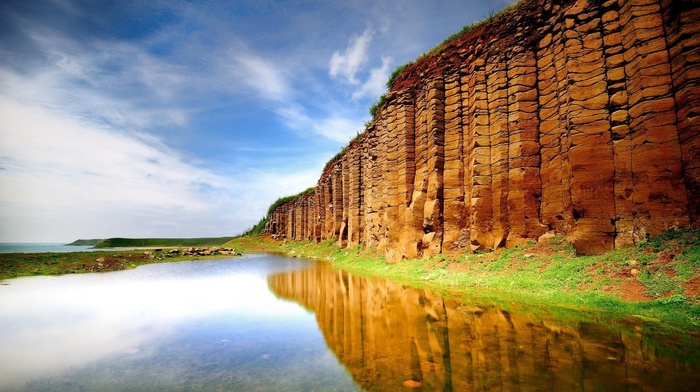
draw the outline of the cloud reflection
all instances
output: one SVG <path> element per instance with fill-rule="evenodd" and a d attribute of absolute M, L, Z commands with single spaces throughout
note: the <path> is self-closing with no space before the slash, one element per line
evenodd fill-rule
<path fill-rule="evenodd" d="M 140 267 L 136 270 L 112 273 L 54 277 L 37 277 L 11 280 L 9 285 L 0 287 L 0 367 L 0 389 L 20 386 L 33 378 L 44 377 L 63 373 L 72 368 L 79 368 L 113 354 L 135 354 L 151 341 L 161 341 L 174 333 L 178 326 L 207 317 L 235 317 L 249 323 L 269 322 L 270 318 L 306 318 L 314 325 L 313 317 L 297 305 L 277 299 L 267 288 L 265 265 L 259 270 L 246 270 L 255 260 L 218 261 L 196 263 L 203 270 L 191 268 L 193 263 L 161 264 Z M 176 276 L 168 273 L 174 267 L 180 270 Z M 280 267 L 289 268 L 295 266 L 282 263 Z"/>

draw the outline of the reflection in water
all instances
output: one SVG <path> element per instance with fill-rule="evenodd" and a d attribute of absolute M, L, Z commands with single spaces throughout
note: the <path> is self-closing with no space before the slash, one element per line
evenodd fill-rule
<path fill-rule="evenodd" d="M 133 270 L 109 273 L 13 279 L 0 286 L 0 391 L 27 390 L 31 391 L 200 390 L 297 390 L 358 390 L 357 386 L 327 347 L 312 315 L 296 304 L 280 300 L 270 293 L 266 279 L 267 275 L 309 267 L 310 263 L 295 259 L 260 255 L 249 258 L 146 265 Z"/>
<path fill-rule="evenodd" d="M 543 320 L 504 311 L 492 306 L 480 306 L 444 299 L 427 291 L 408 288 L 383 280 L 369 280 L 320 264 L 314 268 L 273 275 L 268 278 L 269 287 L 281 297 L 294 300 L 316 313 L 316 318 L 329 347 L 346 366 L 361 387 L 370 391 L 396 391 L 404 389 L 460 391 L 481 390 L 543 390 L 562 391 L 587 390 L 697 390 L 700 385 L 700 369 L 697 351 L 694 356 L 680 361 L 672 360 L 666 353 L 674 351 L 674 347 L 660 347 L 641 332 L 630 333 L 615 331 L 600 325 Z"/>

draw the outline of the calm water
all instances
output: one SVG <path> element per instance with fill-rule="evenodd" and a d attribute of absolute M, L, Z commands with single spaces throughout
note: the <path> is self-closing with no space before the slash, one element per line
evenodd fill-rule
<path fill-rule="evenodd" d="M 0 243 L 0 253 L 32 253 L 55 252 L 76 252 L 93 250 L 93 246 L 68 246 L 64 244 L 56 243 Z M 105 249 L 96 249 L 100 251 Z"/>
<path fill-rule="evenodd" d="M 697 390 L 700 386 L 700 344 L 698 336 L 663 336 L 653 333 L 653 325 L 633 317 L 616 327 L 530 315 L 528 311 L 510 312 L 484 303 L 446 299 L 424 290 L 411 289 L 380 279 L 369 280 L 330 268 L 327 264 L 267 255 L 257 255 L 246 258 L 148 265 L 132 270 L 111 273 L 13 279 L 0 286 L 0 390 L 57 391 L 225 390 L 250 391 L 367 391 L 573 390 L 642 391 Z"/>
<path fill-rule="evenodd" d="M 267 275 L 310 267 L 310 262 L 272 256 L 254 256 L 234 259 L 147 265 L 131 270 L 112 273 L 23 278 L 6 281 L 0 288 L 0 390 L 54 391 L 249 390 L 271 391 L 359 390 L 349 373 L 327 347 L 313 314 L 296 303 L 277 298 L 268 288 Z"/>

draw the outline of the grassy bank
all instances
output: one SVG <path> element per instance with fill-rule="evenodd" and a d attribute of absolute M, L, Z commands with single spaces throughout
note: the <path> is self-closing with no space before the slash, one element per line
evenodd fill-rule
<path fill-rule="evenodd" d="M 290 255 L 328 260 L 335 266 L 363 276 L 379 276 L 413 287 L 426 288 L 448 296 L 475 296 L 501 305 L 506 308 L 522 306 L 539 308 L 551 313 L 587 312 L 590 318 L 634 318 L 682 331 L 700 332 L 700 229 L 668 232 L 639 246 L 618 250 L 597 256 L 576 256 L 571 246 L 559 236 L 515 249 L 504 249 L 494 252 L 447 257 L 443 255 L 421 260 L 406 260 L 389 266 L 382 255 L 371 249 L 354 248 L 340 249 L 331 240 L 319 243 L 287 241 L 281 242 L 260 236 L 241 237 L 227 244 L 243 250 L 280 252 Z"/>
<path fill-rule="evenodd" d="M 224 258 L 231 258 L 231 255 L 198 256 L 194 257 L 182 255 L 170 256 L 165 253 L 140 250 L 133 250 L 129 251 L 103 251 L 48 253 L 10 253 L 0 254 L 0 281 L 13 278 L 31 276 L 72 274 L 77 273 L 102 272 L 115 271 L 135 268 L 140 265 L 156 263 L 170 262 L 199 259 Z"/>
<path fill-rule="evenodd" d="M 131 247 L 192 247 L 215 246 L 220 246 L 234 238 L 232 237 L 219 237 L 215 238 L 112 238 L 103 240 L 96 244 L 94 248 L 108 248 Z"/>

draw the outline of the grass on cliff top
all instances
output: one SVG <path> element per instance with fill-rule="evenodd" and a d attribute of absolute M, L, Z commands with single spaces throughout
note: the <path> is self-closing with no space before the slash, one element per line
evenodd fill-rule
<path fill-rule="evenodd" d="M 546 307 L 549 313 L 592 312 L 596 318 L 600 311 L 611 317 L 633 317 L 674 326 L 683 330 L 700 330 L 700 229 L 679 231 L 670 231 L 639 246 L 622 249 L 595 256 L 576 256 L 572 247 L 560 236 L 538 243 L 532 242 L 523 247 L 476 254 L 466 254 L 455 257 L 440 255 L 425 259 L 405 260 L 393 265 L 387 264 L 383 255 L 372 249 L 353 248 L 341 249 L 331 240 L 319 243 L 287 241 L 277 242 L 262 236 L 235 239 L 231 242 L 236 248 L 251 251 L 274 251 L 294 256 L 315 258 L 329 261 L 336 267 L 367 277 L 383 277 L 408 286 L 429 289 L 448 296 L 476 296 L 508 307 L 520 304 Z"/>
<path fill-rule="evenodd" d="M 299 193 L 279 198 L 269 206 L 268 210 L 266 215 L 260 219 L 260 221 L 253 226 L 243 232 L 242 236 L 247 236 L 256 235 L 261 234 L 267 223 L 268 218 L 274 211 L 278 207 L 284 204 L 289 202 L 294 201 L 305 195 L 311 195 L 315 193 L 315 187 L 310 187 Z"/>

